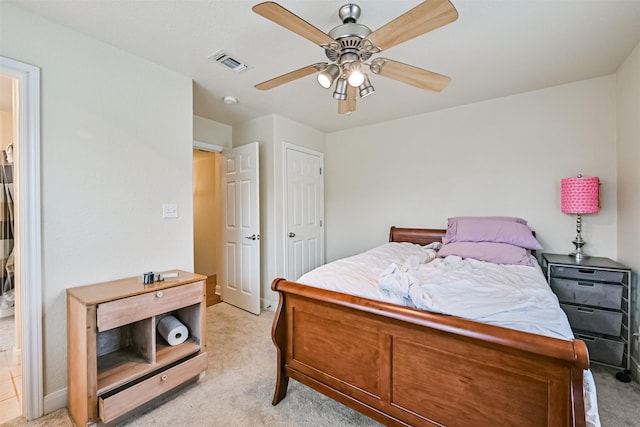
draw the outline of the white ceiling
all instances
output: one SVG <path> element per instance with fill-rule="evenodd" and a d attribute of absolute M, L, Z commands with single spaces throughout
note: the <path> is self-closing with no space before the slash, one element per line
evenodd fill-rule
<path fill-rule="evenodd" d="M 459 14 L 459 19 L 453 23 L 392 48 L 378 55 L 450 76 L 453 82 L 441 93 L 428 92 L 376 75 L 371 77 L 376 93 L 358 103 L 356 112 L 349 115 L 337 115 L 337 101 L 333 100 L 331 90 L 322 89 L 311 75 L 266 92 L 255 89 L 255 84 L 308 65 L 327 60 L 322 49 L 305 39 L 252 12 L 251 7 L 260 0 L 160 0 L 148 1 L 114 0 L 15 0 L 13 4 L 188 76 L 194 80 L 194 114 L 231 125 L 270 113 L 276 113 L 326 132 L 355 127 L 614 73 L 640 39 L 640 0 L 451 0 Z M 278 0 L 279 4 L 325 32 L 340 24 L 337 12 L 346 0 Z M 419 4 L 420 0 L 359 0 L 362 14 L 358 21 L 374 30 Z M 249 65 L 250 69 L 238 74 L 206 58 L 218 49 L 224 49 Z M 222 103 L 224 95 L 233 95 L 241 101 L 235 106 Z"/>

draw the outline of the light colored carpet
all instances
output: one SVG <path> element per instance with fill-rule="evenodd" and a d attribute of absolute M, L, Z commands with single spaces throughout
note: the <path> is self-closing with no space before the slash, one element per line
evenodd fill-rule
<path fill-rule="evenodd" d="M 209 355 L 209 369 L 204 379 L 184 390 L 155 408 L 129 418 L 121 425 L 132 426 L 295 426 L 381 426 L 372 420 L 292 380 L 289 385 L 287 397 L 275 407 L 271 405 L 274 387 L 276 354 L 270 335 L 273 312 L 263 312 L 259 317 L 222 303 L 207 308 L 207 348 Z M 615 370 L 594 366 L 602 423 L 602 427 L 640 426 L 640 387 L 639 383 L 621 384 L 613 377 Z M 71 426 L 67 411 L 63 409 L 28 423 L 23 419 L 18 419 L 7 426 L 47 426 L 61 427 Z"/>

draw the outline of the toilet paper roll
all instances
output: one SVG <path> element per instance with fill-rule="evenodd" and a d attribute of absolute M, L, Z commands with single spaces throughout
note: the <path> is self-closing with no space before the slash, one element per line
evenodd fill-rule
<path fill-rule="evenodd" d="M 157 329 L 160 334 L 167 342 L 171 346 L 177 345 L 183 343 L 188 338 L 189 334 L 188 328 L 175 317 L 170 315 L 164 317 L 158 322 Z"/>

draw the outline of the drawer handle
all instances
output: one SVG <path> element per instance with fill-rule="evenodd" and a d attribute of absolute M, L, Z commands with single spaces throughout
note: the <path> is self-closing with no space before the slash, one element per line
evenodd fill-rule
<path fill-rule="evenodd" d="M 583 274 L 594 274 L 595 272 L 595 270 L 581 269 L 578 270 L 578 271 Z"/>
<path fill-rule="evenodd" d="M 592 282 L 578 282 L 576 283 L 580 286 L 589 287 L 593 287 L 595 284 Z"/>
<path fill-rule="evenodd" d="M 163 295 L 164 295 L 162 291 L 158 291 L 157 293 L 156 291 L 156 297 L 159 298 L 163 297 Z"/>
<path fill-rule="evenodd" d="M 166 376 L 168 375 L 164 374 L 161 376 L 161 381 L 166 381 L 168 377 Z"/>
<path fill-rule="evenodd" d="M 595 341 L 595 338 L 582 335 L 576 334 L 576 338 L 587 341 Z"/>
<path fill-rule="evenodd" d="M 588 313 L 592 313 L 595 311 L 592 309 L 585 308 L 579 307 L 578 306 L 577 310 L 583 312 Z"/>

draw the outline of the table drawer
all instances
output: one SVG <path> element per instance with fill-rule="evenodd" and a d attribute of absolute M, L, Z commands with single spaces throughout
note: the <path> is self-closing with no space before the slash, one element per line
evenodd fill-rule
<path fill-rule="evenodd" d="M 598 307 L 613 309 L 620 309 L 622 300 L 623 289 L 623 285 L 610 284 L 566 279 L 552 278 L 550 284 L 553 291 L 561 302 L 565 302 L 588 305 Z"/>
<path fill-rule="evenodd" d="M 207 353 L 202 353 L 197 356 L 161 372 L 132 386 L 118 392 L 107 397 L 99 397 L 98 401 L 99 407 L 99 416 L 103 422 L 108 423 L 145 403 L 182 384 L 186 381 L 198 375 L 207 369 Z"/>
<path fill-rule="evenodd" d="M 568 304 L 560 304 L 567 316 L 570 324 L 572 328 L 603 334 L 615 336 L 619 336 L 621 332 L 622 318 L 622 312 L 610 311 L 586 307 L 575 306 Z"/>
<path fill-rule="evenodd" d="M 622 271 L 600 270 L 589 268 L 580 268 L 560 266 L 551 266 L 551 277 L 573 278 L 573 279 L 597 281 L 617 283 L 622 283 L 626 273 Z"/>
<path fill-rule="evenodd" d="M 161 289 L 156 291 L 104 303 L 97 305 L 97 328 L 100 332 L 131 323 L 180 308 L 199 303 L 203 300 L 204 282 L 200 281 L 181 286 Z"/>
<path fill-rule="evenodd" d="M 574 333 L 575 337 L 584 341 L 588 349 L 590 361 L 600 362 L 621 367 L 623 363 L 624 347 L 625 345 L 623 340 L 619 338 L 613 339 L 615 338 L 604 337 L 584 331 L 576 330 Z"/>

